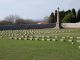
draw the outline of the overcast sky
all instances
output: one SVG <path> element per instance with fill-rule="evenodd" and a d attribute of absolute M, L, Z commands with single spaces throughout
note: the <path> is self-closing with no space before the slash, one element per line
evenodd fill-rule
<path fill-rule="evenodd" d="M 59 5 L 60 9 L 61 10 L 65 10 L 75 8 L 78 10 L 80 7 L 80 0 L 0 0 L 0 19 L 2 19 L 7 16 L 10 15 L 14 14 L 12 15 L 18 15 L 22 17 L 23 18 L 24 18 L 28 19 L 26 18 L 31 19 L 38 19 L 42 18 L 46 16 L 49 16 L 51 12 L 55 10 L 55 8 L 56 10 Z"/>

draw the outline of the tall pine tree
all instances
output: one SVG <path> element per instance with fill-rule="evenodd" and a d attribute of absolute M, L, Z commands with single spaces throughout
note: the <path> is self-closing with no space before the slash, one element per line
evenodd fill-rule
<path fill-rule="evenodd" d="M 76 19 L 76 12 L 74 8 L 73 7 L 72 12 L 74 16 L 71 21 L 72 23 L 76 23 L 77 22 Z"/>
<path fill-rule="evenodd" d="M 54 14 L 53 11 L 49 17 L 49 23 L 54 23 L 55 22 L 54 18 Z"/>
<path fill-rule="evenodd" d="M 80 10 L 79 8 L 77 15 L 77 22 L 80 22 Z"/>
<path fill-rule="evenodd" d="M 60 11 L 60 17 L 61 23 L 65 15 L 65 11 Z"/>
<path fill-rule="evenodd" d="M 54 19 L 56 23 L 57 21 L 57 10 L 55 10 L 55 16 Z"/>

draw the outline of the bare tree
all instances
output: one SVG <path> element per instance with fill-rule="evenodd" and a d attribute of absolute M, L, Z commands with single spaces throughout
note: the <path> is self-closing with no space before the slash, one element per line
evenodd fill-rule
<path fill-rule="evenodd" d="M 4 21 L 5 20 L 9 22 L 16 23 L 14 22 L 18 19 L 21 19 L 20 16 L 16 15 L 10 15 L 6 17 L 5 17 Z"/>

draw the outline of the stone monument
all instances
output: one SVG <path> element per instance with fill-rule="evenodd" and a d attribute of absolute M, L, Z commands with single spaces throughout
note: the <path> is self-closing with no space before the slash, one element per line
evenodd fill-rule
<path fill-rule="evenodd" d="M 58 6 L 57 13 L 57 20 L 56 25 L 56 29 L 61 29 L 61 23 L 59 13 L 59 8 Z"/>

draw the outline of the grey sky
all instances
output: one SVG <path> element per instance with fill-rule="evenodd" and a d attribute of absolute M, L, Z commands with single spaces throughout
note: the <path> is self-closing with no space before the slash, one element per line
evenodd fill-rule
<path fill-rule="evenodd" d="M 56 10 L 58 6 L 59 6 L 61 10 L 65 10 L 74 8 L 79 9 L 80 7 L 80 0 L 0 0 L 0 19 L 2 19 L 7 16 L 10 15 L 14 14 L 12 15 L 18 15 L 22 17 L 28 19 L 26 18 L 36 19 L 43 18 L 45 16 L 49 16 L 51 12 L 55 10 L 55 8 Z"/>

